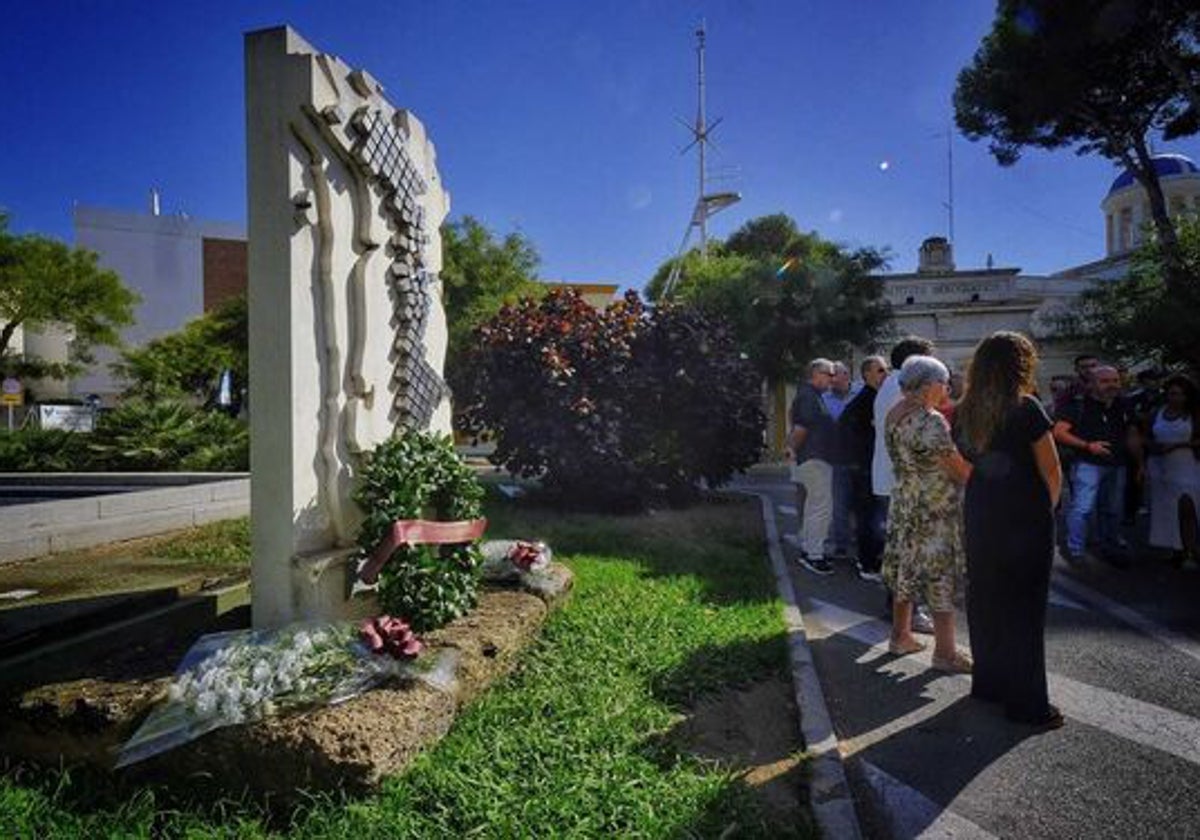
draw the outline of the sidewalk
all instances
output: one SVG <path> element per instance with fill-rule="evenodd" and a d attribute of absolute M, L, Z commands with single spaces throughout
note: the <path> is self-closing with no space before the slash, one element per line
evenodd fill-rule
<path fill-rule="evenodd" d="M 864 837 L 1174 838 L 1200 835 L 1200 598 L 1200 576 L 1152 566 L 1121 573 L 1098 567 L 1078 573 L 1056 570 L 1048 616 L 1047 658 L 1052 699 L 1069 718 L 1066 727 L 1045 734 L 1007 722 L 996 708 L 969 699 L 970 678 L 932 672 L 928 653 L 898 658 L 885 651 L 889 625 L 883 614 L 884 591 L 842 566 L 829 578 L 809 574 L 795 564 L 795 549 L 781 542 L 811 656 Z M 795 531 L 794 492 L 783 473 L 763 472 L 748 478 L 738 489 L 764 494 L 773 504 L 774 530 L 779 534 Z M 965 650 L 969 645 L 964 618 L 959 615 L 958 643 Z"/>

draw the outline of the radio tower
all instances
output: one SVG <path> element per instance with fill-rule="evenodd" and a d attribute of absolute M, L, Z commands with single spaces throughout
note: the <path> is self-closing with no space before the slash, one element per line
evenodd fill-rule
<path fill-rule="evenodd" d="M 740 193 L 734 192 L 707 193 L 707 149 L 712 131 L 721 123 L 722 118 L 718 118 L 710 124 L 706 119 L 705 43 L 706 37 L 705 24 L 703 18 L 695 32 L 697 40 L 698 96 L 695 123 L 679 119 L 692 135 L 692 140 L 680 153 L 686 153 L 694 146 L 698 148 L 698 190 L 696 203 L 676 256 L 675 264 L 662 292 L 662 297 L 666 298 L 677 282 L 682 269 L 681 259 L 694 228 L 699 230 L 701 256 L 707 258 L 707 218 L 742 199 Z"/>

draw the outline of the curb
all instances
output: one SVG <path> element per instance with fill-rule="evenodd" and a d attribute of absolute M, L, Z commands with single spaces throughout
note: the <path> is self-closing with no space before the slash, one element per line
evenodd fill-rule
<path fill-rule="evenodd" d="M 779 595 L 782 600 L 800 727 L 810 762 L 810 799 L 814 815 L 824 837 L 855 840 L 862 834 L 836 737 L 807 639 L 802 616 L 780 544 L 773 503 L 768 494 L 745 490 L 747 495 L 757 496 L 761 502 L 769 556 Z"/>

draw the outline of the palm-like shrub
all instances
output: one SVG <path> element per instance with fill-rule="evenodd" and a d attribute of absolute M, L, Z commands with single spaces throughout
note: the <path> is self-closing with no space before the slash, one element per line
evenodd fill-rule
<path fill-rule="evenodd" d="M 57 472 L 83 469 L 88 459 L 86 435 L 73 432 L 54 429 L 25 429 L 6 433 L 0 434 L 0 471 L 21 472 Z"/>
<path fill-rule="evenodd" d="M 249 466 L 249 431 L 245 423 L 218 412 L 207 411 L 175 401 L 149 402 L 131 400 L 102 415 L 88 445 L 88 460 L 91 468 L 124 471 L 188 470 L 201 471 L 247 470 Z"/>

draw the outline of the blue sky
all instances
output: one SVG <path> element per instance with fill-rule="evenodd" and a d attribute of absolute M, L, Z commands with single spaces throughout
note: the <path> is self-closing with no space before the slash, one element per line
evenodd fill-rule
<path fill-rule="evenodd" d="M 723 117 L 710 167 L 736 176 L 714 186 L 741 191 L 744 201 L 713 219 L 712 232 L 722 236 L 754 216 L 785 211 L 803 228 L 851 245 L 890 246 L 895 271 L 913 270 L 921 238 L 946 234 L 946 140 L 955 78 L 991 25 L 992 0 L 838 2 L 834 0 L 728 0 L 721 2 L 530 0 L 391 0 L 387 2 L 46 2 L 8 4 L 0 37 L 0 205 L 13 214 L 13 228 L 70 238 L 73 203 L 141 210 L 151 185 L 161 189 L 164 211 L 245 223 L 242 34 L 286 22 L 319 48 L 369 70 L 387 87 L 392 103 L 416 112 L 434 139 L 455 215 L 473 214 L 499 234 L 520 229 L 542 254 L 542 277 L 640 287 L 678 245 L 695 199 L 696 158 L 679 154 L 690 138 L 677 120 L 695 112 L 695 23 L 708 21 L 709 117 Z M 1101 199 L 1116 171 L 1103 159 L 1030 152 L 1013 168 L 999 168 L 983 145 L 954 139 L 956 258 L 959 267 L 982 266 L 990 252 L 998 265 L 1045 273 L 1104 256 Z M 1192 138 L 1169 148 L 1200 159 L 1200 142 Z"/>

